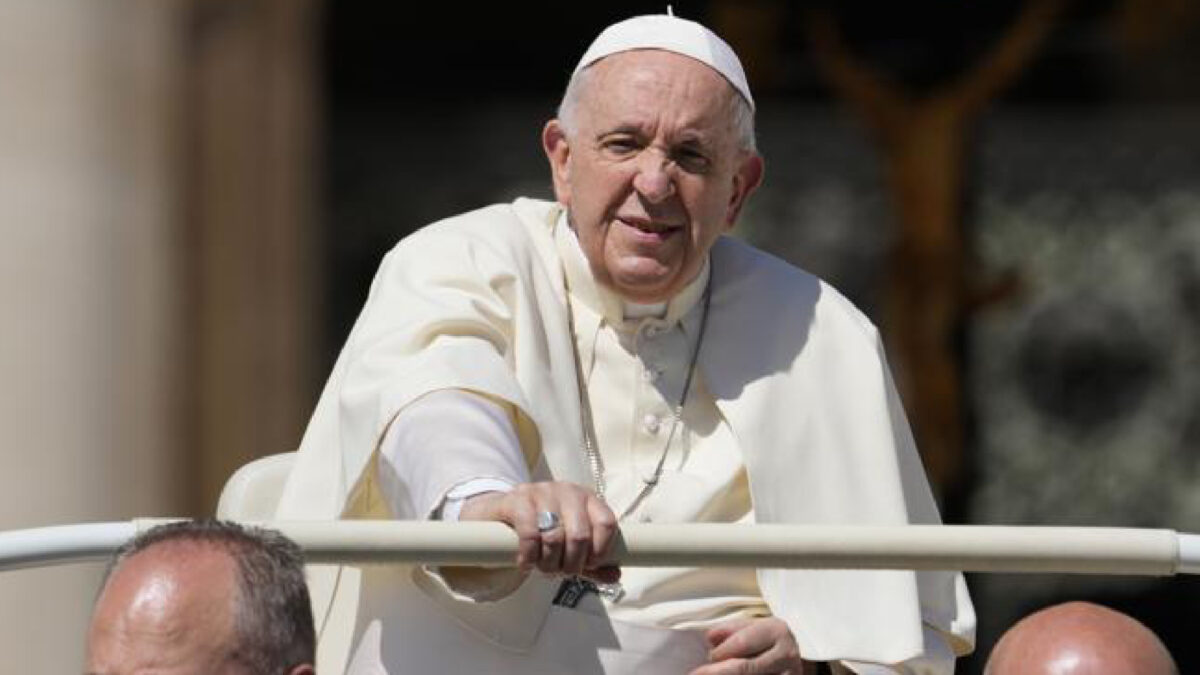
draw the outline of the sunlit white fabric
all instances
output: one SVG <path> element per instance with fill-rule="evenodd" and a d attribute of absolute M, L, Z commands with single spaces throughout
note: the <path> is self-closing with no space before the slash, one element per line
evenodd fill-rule
<path fill-rule="evenodd" d="M 555 232 L 561 211 L 557 205 L 520 199 L 444 221 L 408 237 L 387 256 L 311 422 L 281 502 L 280 518 L 384 517 L 387 513 L 378 487 L 376 449 L 397 412 L 430 391 L 457 387 L 512 405 L 514 428 L 532 478 L 592 482 L 583 454 L 577 388 Z M 699 363 L 703 383 L 742 454 L 757 522 L 891 524 L 937 522 L 937 515 L 873 326 L 850 303 L 817 279 L 738 242 L 723 237 L 712 249 L 712 263 L 721 281 L 713 286 L 712 313 Z M 896 664 L 925 652 L 923 623 L 935 626 L 959 653 L 971 642 L 975 619 L 959 575 L 936 572 L 759 570 L 757 582 L 772 613 L 789 623 L 806 657 Z M 418 576 L 413 579 L 434 603 L 495 644 L 522 650 L 536 642 L 554 586 L 532 577 L 512 600 L 481 608 L 446 597 Z M 462 472 L 442 471 L 435 465 L 430 492 L 446 492 L 461 480 Z M 314 595 L 318 609 L 339 589 L 330 581 Z M 375 598 L 387 588 L 362 590 Z"/>

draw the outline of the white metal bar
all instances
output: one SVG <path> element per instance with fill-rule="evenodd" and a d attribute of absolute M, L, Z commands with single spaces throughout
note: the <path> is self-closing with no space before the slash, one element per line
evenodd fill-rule
<path fill-rule="evenodd" d="M 76 524 L 0 532 L 0 571 L 95 560 L 104 560 L 136 533 L 136 527 L 134 522 L 108 522 L 102 523 Z"/>
<path fill-rule="evenodd" d="M 1173 531 L 1112 528 L 1008 527 L 988 526 L 905 526 L 899 527 L 688 524 L 684 525 L 624 525 L 613 558 L 628 566 L 693 566 L 888 569 L 950 569 L 967 571 L 1167 575 L 1175 573 L 1178 561 L 1177 537 Z M 316 523 L 270 523 L 302 544 L 313 561 L 400 562 L 489 565 L 510 564 L 518 541 L 509 528 L 493 523 L 466 523 L 346 521 L 337 529 Z"/>
<path fill-rule="evenodd" d="M 1188 574 L 1200 574 L 1200 535 L 1188 534 L 1178 533 L 1179 549 L 1179 561 L 1177 573 Z"/>
<path fill-rule="evenodd" d="M 699 566 L 870 569 L 949 569 L 965 571 L 1155 575 L 1200 574 L 1200 536 L 1150 529 L 980 526 L 819 526 L 692 524 L 680 525 L 629 525 L 624 526 L 613 559 L 629 566 Z M 495 523 L 448 523 L 409 521 L 364 521 L 298 522 L 280 521 L 255 523 L 280 530 L 300 544 L 311 562 L 468 564 L 495 566 L 509 564 L 515 555 L 517 538 L 506 526 Z M 0 533 L 0 570 L 99 558 L 106 555 L 135 533 L 163 521 L 141 519 L 132 523 L 95 524 Z"/>

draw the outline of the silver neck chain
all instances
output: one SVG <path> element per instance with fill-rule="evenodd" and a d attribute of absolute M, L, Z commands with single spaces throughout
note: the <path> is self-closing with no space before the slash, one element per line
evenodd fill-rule
<path fill-rule="evenodd" d="M 691 387 L 701 346 L 706 330 L 715 271 L 710 257 L 710 271 L 703 294 L 703 302 L 699 330 L 693 347 L 680 398 L 673 410 L 672 423 L 665 443 L 651 477 L 642 479 L 643 485 L 638 494 L 619 516 L 617 520 L 623 520 L 636 510 L 655 488 L 661 479 L 671 444 L 682 422 L 682 415 Z M 583 440 L 583 448 L 592 476 L 596 495 L 607 502 L 605 472 L 594 436 L 593 418 L 582 366 L 572 306 L 570 285 L 564 268 L 563 273 L 569 331 L 576 372 Z"/>

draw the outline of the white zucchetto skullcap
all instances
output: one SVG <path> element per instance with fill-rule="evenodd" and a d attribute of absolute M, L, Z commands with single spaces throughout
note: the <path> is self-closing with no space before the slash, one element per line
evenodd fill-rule
<path fill-rule="evenodd" d="M 606 56 L 626 51 L 645 49 L 659 49 L 684 55 L 704 63 L 718 72 L 740 93 L 753 111 L 754 102 L 740 61 L 730 46 L 712 31 L 699 23 L 664 14 L 634 17 L 609 26 L 594 41 L 585 53 L 575 69 L 576 73 Z"/>

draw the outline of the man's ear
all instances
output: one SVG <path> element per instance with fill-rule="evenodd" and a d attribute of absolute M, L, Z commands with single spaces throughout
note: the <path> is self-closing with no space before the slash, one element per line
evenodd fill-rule
<path fill-rule="evenodd" d="M 550 164 L 556 200 L 563 205 L 569 205 L 570 199 L 569 174 L 569 164 L 570 148 L 566 132 L 561 123 L 558 119 L 553 119 L 546 123 L 542 133 L 542 141 L 543 149 Z"/>
<path fill-rule="evenodd" d="M 731 229 L 734 225 L 741 210 L 750 196 L 761 184 L 764 176 L 765 166 L 763 158 L 757 152 L 747 152 L 741 162 L 733 177 L 733 190 L 727 210 L 725 226 L 726 230 Z"/>
<path fill-rule="evenodd" d="M 288 671 L 287 675 L 315 675 L 315 667 L 311 664 L 301 664 L 294 667 Z"/>

